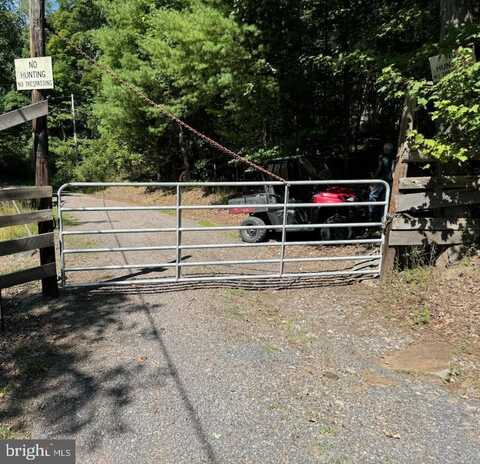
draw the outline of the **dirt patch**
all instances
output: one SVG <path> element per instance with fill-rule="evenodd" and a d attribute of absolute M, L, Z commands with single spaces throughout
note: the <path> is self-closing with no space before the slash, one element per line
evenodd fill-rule
<path fill-rule="evenodd" d="M 433 375 L 442 377 L 446 375 L 445 372 L 449 372 L 454 353 L 453 347 L 446 343 L 442 342 L 423 342 L 419 343 L 415 343 L 402 350 L 387 354 L 383 360 L 384 366 L 397 371 L 415 374 L 421 374 Z"/>
<path fill-rule="evenodd" d="M 378 286 L 378 290 L 374 292 L 365 292 L 366 303 L 365 308 L 370 315 L 376 314 L 385 324 L 403 328 L 411 334 L 415 342 L 404 351 L 389 355 L 390 367 L 398 370 L 428 374 L 436 373 L 462 394 L 480 397 L 480 307 L 480 290 L 478 283 L 480 276 L 480 258 L 472 258 L 448 269 L 430 268 L 418 268 L 397 273 L 386 282 Z"/>
<path fill-rule="evenodd" d="M 398 383 L 391 379 L 387 377 L 378 374 L 378 373 L 372 371 L 368 371 L 363 374 L 362 378 L 365 383 L 370 386 L 379 387 L 389 387 L 397 385 Z"/>

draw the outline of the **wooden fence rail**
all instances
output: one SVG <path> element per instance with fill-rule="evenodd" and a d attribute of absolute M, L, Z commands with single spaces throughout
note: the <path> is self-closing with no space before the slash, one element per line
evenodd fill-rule
<path fill-rule="evenodd" d="M 479 157 L 474 157 L 477 168 L 462 169 L 440 164 L 437 160 L 432 160 L 410 147 L 408 141 L 408 133 L 418 125 L 416 114 L 417 109 L 414 101 L 407 98 L 402 116 L 399 141 L 393 178 L 389 212 L 391 219 L 387 224 L 385 253 L 383 271 L 383 277 L 393 270 L 395 257 L 403 247 L 439 245 L 441 251 L 453 246 L 467 249 L 479 243 L 480 239 L 480 176 L 478 175 Z M 422 171 L 431 175 L 421 177 Z"/>
<path fill-rule="evenodd" d="M 32 281 L 41 280 L 43 295 L 53 297 L 58 295 L 57 273 L 56 269 L 55 256 L 52 209 L 42 209 L 37 211 L 0 216 L 0 228 L 37 223 L 40 233 L 36 235 L 18 239 L 0 241 L 0 256 L 5 256 L 26 251 L 35 250 L 41 250 L 40 266 L 5 274 L 0 273 L 0 306 L 1 304 L 1 290 L 7 288 Z M 37 200 L 52 199 L 52 187 L 20 187 L 18 188 L 0 188 L 0 201 Z M 49 232 L 41 233 L 42 229 Z"/>

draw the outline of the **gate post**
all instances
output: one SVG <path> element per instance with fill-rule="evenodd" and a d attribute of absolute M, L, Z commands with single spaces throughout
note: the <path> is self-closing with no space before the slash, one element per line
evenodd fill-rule
<path fill-rule="evenodd" d="M 177 183 L 176 192 L 176 280 L 178 281 L 181 276 L 181 268 L 182 250 L 180 249 L 182 236 L 180 230 L 182 226 L 181 191 L 181 185 Z"/>
<path fill-rule="evenodd" d="M 287 219 L 288 214 L 288 210 L 287 206 L 289 201 L 289 185 L 285 184 L 284 198 L 283 215 L 282 235 L 281 250 L 280 274 L 282 277 L 284 273 L 284 260 L 285 254 L 286 232 L 286 226 L 288 222 Z"/>

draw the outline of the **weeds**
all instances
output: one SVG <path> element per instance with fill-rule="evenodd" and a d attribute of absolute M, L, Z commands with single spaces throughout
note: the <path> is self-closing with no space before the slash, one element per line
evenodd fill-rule
<path fill-rule="evenodd" d="M 429 306 L 423 306 L 420 310 L 415 316 L 414 320 L 414 324 L 418 326 L 427 325 L 431 322 L 431 313 L 428 307 Z"/>
<path fill-rule="evenodd" d="M 332 425 L 324 424 L 319 427 L 319 433 L 322 435 L 334 436 L 337 434 L 337 430 Z"/>
<path fill-rule="evenodd" d="M 224 296 L 224 311 L 226 316 L 234 319 L 241 320 L 245 320 L 247 313 L 245 308 L 247 304 L 246 292 L 241 289 L 225 289 Z"/>
<path fill-rule="evenodd" d="M 1 386 L 0 389 L 0 401 L 5 398 L 8 394 L 10 390 L 10 388 L 8 384 L 4 386 Z"/>
<path fill-rule="evenodd" d="M 20 238 L 27 236 L 31 234 L 36 234 L 38 229 L 36 224 L 31 224 L 27 226 L 25 225 L 17 225 L 9 227 L 0 228 L 0 241 L 7 240 L 12 240 Z M 18 212 L 14 205 L 9 205 L 5 204 L 0 204 L 0 215 L 13 215 L 18 214 Z M 26 203 L 17 203 L 18 208 L 22 212 L 26 212 L 33 211 L 33 208 L 28 207 Z"/>
<path fill-rule="evenodd" d="M 217 224 L 207 219 L 202 220 L 198 221 L 198 224 L 202 227 L 215 227 Z"/>
<path fill-rule="evenodd" d="M 0 438 L 1 440 L 12 439 L 15 435 L 10 428 L 10 427 L 0 424 Z"/>
<path fill-rule="evenodd" d="M 282 351 L 281 348 L 269 343 L 265 343 L 263 347 L 266 353 L 271 354 L 277 353 Z"/>
<path fill-rule="evenodd" d="M 80 236 L 72 236 L 68 237 L 68 248 L 89 249 L 95 248 L 97 244 L 94 240 Z"/>
<path fill-rule="evenodd" d="M 81 221 L 69 214 L 63 212 L 62 215 L 62 220 L 63 226 L 72 227 L 80 225 Z M 58 213 L 57 209 L 53 209 L 53 215 L 54 219 L 58 222 Z"/>
<path fill-rule="evenodd" d="M 442 249 L 437 244 L 428 245 L 407 247 L 402 247 L 397 259 L 397 268 L 400 270 L 406 270 L 420 268 L 434 265 Z"/>
<path fill-rule="evenodd" d="M 419 285 L 423 287 L 427 286 L 429 282 L 431 274 L 431 269 L 424 267 L 417 267 L 415 268 L 407 269 L 400 274 L 401 279 L 408 284 L 415 285 Z"/>
<path fill-rule="evenodd" d="M 0 241 L 7 240 L 12 240 L 25 237 L 30 235 L 34 235 L 38 233 L 38 225 L 31 223 L 33 224 L 11 226 L 11 227 L 0 228 Z M 69 214 L 63 213 L 62 215 L 63 225 L 72 227 L 81 224 L 78 220 Z M 13 205 L 1 204 L 0 207 L 0 215 L 14 215 L 19 213 Z M 18 210 L 22 213 L 26 213 L 36 211 L 26 202 L 17 202 Z M 53 217 L 58 223 L 58 214 L 56 209 L 53 209 Z"/>

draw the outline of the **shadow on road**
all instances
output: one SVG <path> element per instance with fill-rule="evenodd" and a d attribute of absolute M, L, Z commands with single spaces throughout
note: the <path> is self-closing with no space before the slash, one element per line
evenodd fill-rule
<path fill-rule="evenodd" d="M 129 415 L 124 413 L 131 404 L 133 391 L 147 387 L 157 389 L 164 387 L 167 378 L 172 379 L 192 427 L 209 463 L 216 464 L 217 460 L 193 403 L 162 338 L 161 331 L 156 325 L 149 306 L 141 294 L 133 297 L 117 292 L 104 293 L 83 291 L 64 294 L 59 300 L 46 302 L 38 297 L 16 298 L 7 302 L 7 330 L 1 335 L 0 374 L 0 424 L 10 424 L 21 435 L 24 430 L 32 430 L 32 423 L 37 426 L 41 423 L 46 435 L 52 437 L 72 435 L 76 437 L 82 434 L 90 452 L 101 447 L 103 442 L 133 431 L 130 424 L 123 419 Z M 156 345 L 159 358 L 153 376 L 144 372 L 145 367 L 136 361 L 137 351 L 133 340 L 138 339 L 139 325 L 145 326 L 145 321 L 137 322 L 135 317 L 123 318 L 127 313 L 143 315 L 147 318 L 148 339 Z M 103 365 L 97 365 L 99 357 L 92 361 L 94 351 L 106 347 L 115 333 L 127 342 L 132 335 L 131 360 L 122 360 L 105 352 L 108 361 Z M 152 449 L 159 445 L 152 442 Z"/>

